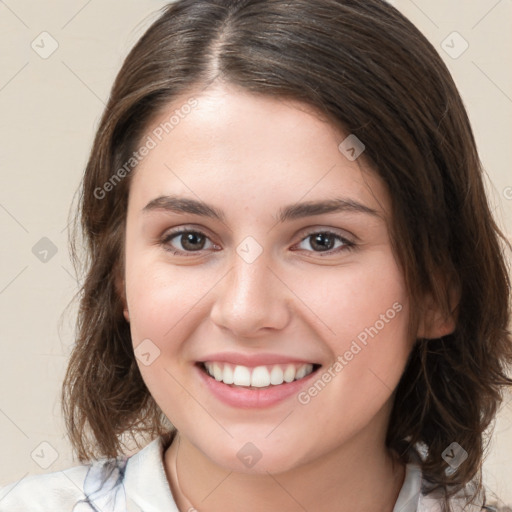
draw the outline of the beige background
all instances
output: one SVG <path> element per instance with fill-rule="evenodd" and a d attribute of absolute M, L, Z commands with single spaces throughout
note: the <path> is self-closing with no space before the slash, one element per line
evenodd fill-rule
<path fill-rule="evenodd" d="M 68 211 L 84 167 L 96 127 L 111 85 L 125 55 L 154 17 L 154 12 L 167 2 L 160 0 L 56 0 L 52 1 L 0 0 L 0 120 L 0 216 L 1 238 L 0 295 L 2 352 L 0 378 L 0 485 L 32 474 L 58 470 L 74 464 L 60 418 L 59 393 L 69 349 L 73 339 L 73 309 L 63 318 L 62 312 L 78 288 L 67 253 Z M 510 65 L 512 4 L 510 0 L 449 1 L 443 0 L 397 0 L 392 3 L 411 19 L 437 48 L 451 70 L 469 111 L 483 163 L 489 176 L 488 186 L 498 221 L 512 235 L 512 195 L 511 150 L 512 74 Z M 484 466 L 488 488 L 504 501 L 512 502 L 512 395 L 508 394 L 491 441 L 488 458 Z M 36 243 L 49 250 L 46 262 L 40 261 L 32 251 Z M 56 51 L 45 60 L 31 47 L 32 41 L 40 54 L 58 44 Z M 58 252 L 52 256 L 52 245 L 42 237 L 47 237 Z"/>

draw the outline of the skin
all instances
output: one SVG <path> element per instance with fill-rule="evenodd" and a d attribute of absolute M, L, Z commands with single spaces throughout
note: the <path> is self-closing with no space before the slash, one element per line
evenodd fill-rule
<path fill-rule="evenodd" d="M 130 323 L 134 349 L 147 338 L 161 351 L 150 365 L 138 364 L 145 382 L 154 399 L 179 432 L 178 487 L 174 471 L 177 441 L 165 451 L 164 462 L 171 489 L 181 510 L 224 511 L 241 502 L 245 511 L 392 511 L 404 477 L 404 468 L 393 460 L 384 443 L 394 391 L 403 372 L 413 341 L 407 337 L 409 306 L 402 273 L 391 249 L 388 228 L 391 199 L 381 180 L 361 160 L 349 161 L 337 148 L 346 136 L 306 106 L 281 99 L 258 96 L 224 84 L 178 98 L 155 120 L 144 138 L 193 95 L 199 104 L 143 159 L 132 177 L 127 214 L 124 287 L 125 317 Z M 295 396 L 266 409 L 250 410 L 228 406 L 213 396 L 198 377 L 194 364 L 213 352 L 232 351 L 246 354 L 273 353 L 299 357 L 322 365 L 320 376 L 366 327 L 372 326 L 396 302 L 402 309 L 308 404 L 301 404 Z M 377 211 L 377 216 L 351 211 L 321 214 L 276 224 L 278 210 L 285 205 L 338 197 L 349 198 Z M 198 199 L 225 211 L 225 221 L 156 209 L 144 212 L 144 207 L 155 198 L 169 194 Z M 322 252 L 308 234 L 330 230 L 356 245 L 351 249 L 337 238 L 329 252 Z M 204 233 L 207 239 L 193 242 L 200 250 L 192 251 L 180 235 L 163 242 L 171 228 L 190 228 Z M 264 251 L 251 264 L 243 260 L 235 249 L 248 235 L 254 238 Z M 247 442 L 253 442 L 263 457 L 251 468 L 245 467 L 236 455 Z M 444 323 L 428 334 L 434 336 L 447 327 Z M 167 249 L 186 251 L 176 256 Z"/>

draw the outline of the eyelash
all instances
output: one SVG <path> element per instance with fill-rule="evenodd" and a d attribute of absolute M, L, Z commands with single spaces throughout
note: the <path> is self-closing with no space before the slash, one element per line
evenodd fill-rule
<path fill-rule="evenodd" d="M 300 241 L 299 244 L 316 234 L 322 234 L 331 236 L 343 243 L 344 244 L 336 249 L 330 249 L 326 251 L 306 251 L 316 253 L 322 257 L 339 253 L 343 251 L 352 251 L 356 246 L 356 244 L 348 240 L 335 232 L 328 230 L 314 230 L 306 233 Z M 202 236 L 209 240 L 209 237 L 204 233 L 198 230 L 186 229 L 177 229 L 177 230 L 169 232 L 164 236 L 160 242 L 160 245 L 164 246 L 165 250 L 170 252 L 174 255 L 183 255 L 187 257 L 192 256 L 197 253 L 201 253 L 204 249 L 196 251 L 184 251 L 173 249 L 169 247 L 169 242 L 173 239 L 180 235 L 189 234 L 197 234 Z"/>

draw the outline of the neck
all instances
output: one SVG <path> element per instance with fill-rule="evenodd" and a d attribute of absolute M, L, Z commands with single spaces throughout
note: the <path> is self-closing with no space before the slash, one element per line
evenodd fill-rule
<path fill-rule="evenodd" d="M 282 473 L 251 474 L 230 471 L 216 464 L 178 432 L 165 454 L 165 465 L 168 479 L 178 507 L 183 512 L 196 509 L 201 512 L 223 512 L 232 509 L 233 503 L 240 503 L 240 508 L 247 512 L 265 511 L 270 512 L 296 512 L 305 510 L 346 512 L 356 510 L 363 512 L 392 512 L 404 479 L 405 467 L 385 447 L 382 439 L 371 432 L 359 431 L 358 436 L 335 450 L 308 463 Z"/>

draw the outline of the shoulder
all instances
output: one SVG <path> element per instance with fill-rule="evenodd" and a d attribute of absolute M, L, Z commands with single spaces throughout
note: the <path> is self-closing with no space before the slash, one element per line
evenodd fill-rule
<path fill-rule="evenodd" d="M 422 472 L 421 463 L 427 448 L 423 445 L 419 444 L 409 450 L 407 455 L 408 461 L 405 479 L 394 512 L 443 512 L 445 508 L 445 493 L 440 490 L 431 491 L 432 486 L 425 478 Z M 485 487 L 480 487 L 476 479 L 467 483 L 465 487 L 454 494 L 451 494 L 449 500 L 451 512 L 512 512 L 512 508 L 491 502 L 486 499 Z"/>
<path fill-rule="evenodd" d="M 67 507 L 70 511 L 73 505 L 84 497 L 83 484 L 89 468 L 88 466 L 83 465 L 56 472 L 46 474 L 26 476 L 22 479 L 0 488 L 0 512 L 20 512 L 29 510 L 32 512 L 47 511 L 53 508 L 56 512 Z"/>
<path fill-rule="evenodd" d="M 178 512 L 166 476 L 163 461 L 164 450 L 172 440 L 173 432 L 169 435 L 156 438 L 142 449 L 131 456 L 122 455 L 114 459 L 105 459 L 47 474 L 27 476 L 16 482 L 0 488 L 0 512 L 112 512 L 141 511 L 144 505 L 144 512 L 158 512 L 165 509 L 171 512 Z"/>
<path fill-rule="evenodd" d="M 100 505 L 100 502 L 108 496 L 108 501 L 117 496 L 124 473 L 126 457 L 97 461 L 91 464 L 77 466 L 64 470 L 46 474 L 27 476 L 6 486 L 0 488 L 0 512 L 50 512 L 71 511 L 78 512 L 95 510 L 91 505 Z"/>
<path fill-rule="evenodd" d="M 451 494 L 448 500 L 450 504 L 450 510 L 453 512 L 512 512 L 512 508 L 503 504 L 499 505 L 497 503 L 487 499 L 487 494 L 485 485 L 479 485 L 477 478 L 468 482 L 463 488 L 458 490 L 455 494 Z M 421 497 L 420 501 L 423 505 L 426 512 L 442 512 L 445 510 L 444 505 L 445 500 L 443 492 L 439 492 L 427 493 Z M 426 481 L 422 481 L 423 486 L 426 487 Z"/>

